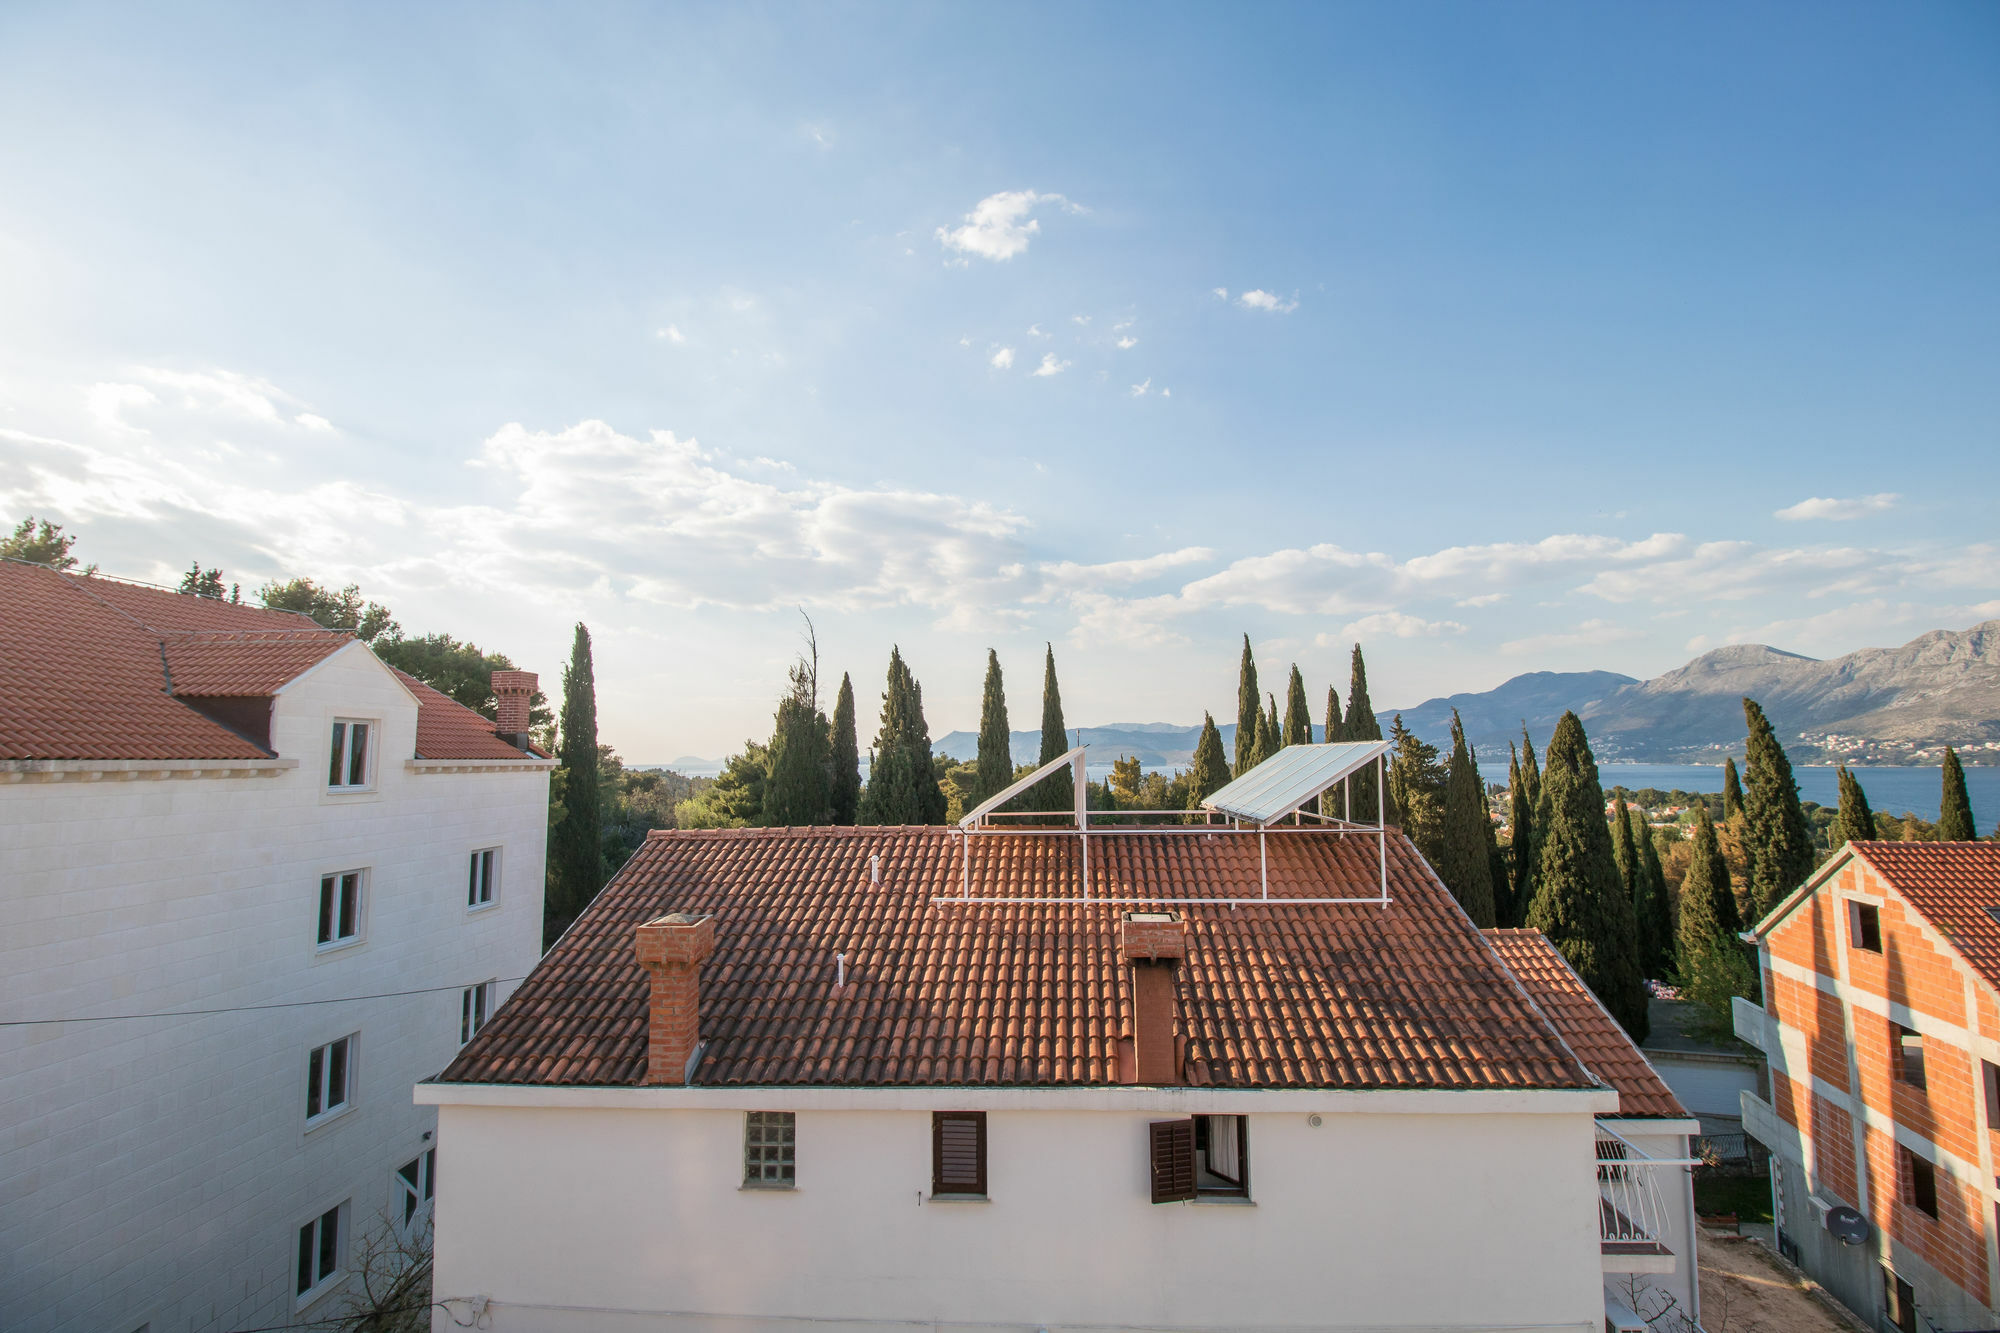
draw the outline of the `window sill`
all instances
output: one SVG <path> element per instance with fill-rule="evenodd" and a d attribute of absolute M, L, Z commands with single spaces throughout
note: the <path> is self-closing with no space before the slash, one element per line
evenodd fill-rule
<path fill-rule="evenodd" d="M 784 1193 L 796 1192 L 796 1182 L 750 1182 L 746 1181 L 739 1186 L 739 1192 L 761 1192 Z"/>
<path fill-rule="evenodd" d="M 990 1195 L 980 1193 L 934 1193 L 928 1195 L 928 1200 L 932 1202 L 951 1203 L 991 1203 Z"/>
<path fill-rule="evenodd" d="M 1194 1206 L 1205 1207 L 1252 1208 L 1257 1206 L 1254 1200 L 1247 1197 L 1220 1195 L 1215 1196 L 1203 1195 L 1189 1201 Z"/>
<path fill-rule="evenodd" d="M 339 1108 L 325 1112 L 317 1116 L 308 1118 L 304 1125 L 307 1134 L 344 1119 L 354 1108 L 354 1104 L 350 1101 Z"/>
<path fill-rule="evenodd" d="M 315 957 L 325 957 L 356 948 L 365 943 L 365 937 L 358 936 L 325 944 L 315 944 Z"/>
<path fill-rule="evenodd" d="M 466 912 L 468 916 L 475 915 L 495 909 L 499 906 L 497 898 L 477 905 L 468 906 Z"/>
<path fill-rule="evenodd" d="M 343 1287 L 348 1276 L 347 1270 L 341 1269 L 295 1298 L 295 1313 L 304 1313 Z"/>

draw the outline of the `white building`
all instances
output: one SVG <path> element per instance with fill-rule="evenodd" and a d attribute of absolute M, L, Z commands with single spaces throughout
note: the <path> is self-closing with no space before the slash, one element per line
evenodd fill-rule
<path fill-rule="evenodd" d="M 519 1331 L 891 1329 L 1595 1329 L 1632 1326 L 1629 1279 L 1694 1316 L 1692 1208 L 1682 1156 L 1692 1124 L 1608 1016 L 1538 934 L 1475 930 L 1406 839 L 1352 826 L 991 831 L 982 827 L 656 832 L 537 968 L 513 1003 L 417 1098 L 440 1111 L 435 1327 Z"/>
<path fill-rule="evenodd" d="M 434 1183 L 433 1112 L 411 1104 L 409 1087 L 443 1067 L 539 957 L 549 761 L 526 745 L 527 674 L 496 679 L 506 731 L 380 662 L 364 644 L 295 616 L 0 561 L 0 1106 L 0 1325 L 10 1330 L 175 1333 L 268 1326 L 338 1311 L 361 1246 L 378 1227 L 426 1224 Z"/>

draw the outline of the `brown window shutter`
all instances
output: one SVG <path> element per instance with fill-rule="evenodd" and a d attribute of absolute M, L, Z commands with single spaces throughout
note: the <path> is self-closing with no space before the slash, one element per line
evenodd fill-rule
<path fill-rule="evenodd" d="M 1150 1126 L 1151 1200 L 1154 1204 L 1195 1199 L 1195 1121 L 1188 1119 L 1152 1122 Z"/>
<path fill-rule="evenodd" d="M 933 1112 L 933 1194 L 987 1194 L 986 1149 L 986 1112 Z"/>

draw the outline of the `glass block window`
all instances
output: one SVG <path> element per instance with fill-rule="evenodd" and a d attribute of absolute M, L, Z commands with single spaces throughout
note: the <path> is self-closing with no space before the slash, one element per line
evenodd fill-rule
<path fill-rule="evenodd" d="M 795 1112 L 751 1112 L 746 1115 L 744 1185 L 767 1187 L 792 1187 L 795 1183 Z"/>

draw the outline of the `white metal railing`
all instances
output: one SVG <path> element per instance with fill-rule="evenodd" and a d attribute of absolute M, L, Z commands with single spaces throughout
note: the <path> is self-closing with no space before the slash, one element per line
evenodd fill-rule
<path fill-rule="evenodd" d="M 1597 1121 L 1596 1152 L 1601 1244 L 1607 1253 L 1670 1254 L 1663 1240 L 1672 1233 L 1671 1220 L 1658 1179 L 1664 1170 L 1678 1172 L 1700 1163 L 1694 1158 L 1659 1158 L 1646 1153 L 1604 1122 Z"/>

